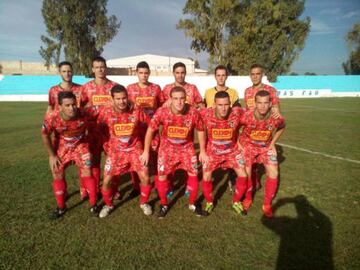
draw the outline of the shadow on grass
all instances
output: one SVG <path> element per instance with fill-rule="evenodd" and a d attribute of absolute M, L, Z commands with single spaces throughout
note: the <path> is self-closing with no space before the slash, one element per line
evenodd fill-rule
<path fill-rule="evenodd" d="M 296 218 L 285 216 L 274 216 L 271 220 L 263 216 L 261 220 L 263 225 L 280 236 L 280 245 L 278 254 L 276 270 L 289 269 L 321 269 L 334 270 L 332 250 L 332 224 L 329 218 L 310 204 L 305 196 L 300 195 L 293 198 L 286 198 L 280 199 L 273 205 L 274 212 L 281 207 L 288 204 L 294 204 L 297 214 Z"/>

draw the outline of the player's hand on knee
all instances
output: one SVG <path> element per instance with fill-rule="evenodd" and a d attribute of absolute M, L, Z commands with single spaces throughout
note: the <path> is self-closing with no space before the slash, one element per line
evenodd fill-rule
<path fill-rule="evenodd" d="M 277 152 L 276 148 L 274 144 L 270 144 L 268 148 L 268 155 L 277 156 Z"/>
<path fill-rule="evenodd" d="M 199 157 L 199 161 L 203 164 L 208 163 L 209 161 L 209 156 L 204 152 L 200 152 Z"/>
<path fill-rule="evenodd" d="M 57 170 L 58 170 L 61 164 L 61 161 L 59 157 L 55 155 L 56 156 L 50 156 L 49 159 L 49 164 L 52 171 Z"/>
<path fill-rule="evenodd" d="M 237 145 L 238 149 L 242 152 L 244 151 L 244 148 L 238 140 Z"/>
<path fill-rule="evenodd" d="M 147 152 L 143 152 L 140 156 L 139 158 L 142 164 L 142 165 L 146 166 L 148 164 L 149 160 L 149 153 Z"/>
<path fill-rule="evenodd" d="M 271 114 L 273 118 L 278 119 L 281 115 L 278 108 L 276 107 L 272 107 L 271 110 Z"/>

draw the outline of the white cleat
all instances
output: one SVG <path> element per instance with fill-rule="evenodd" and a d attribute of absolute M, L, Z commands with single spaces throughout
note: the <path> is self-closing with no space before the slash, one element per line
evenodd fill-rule
<path fill-rule="evenodd" d="M 100 218 L 104 218 L 106 217 L 111 213 L 114 208 L 114 206 L 109 206 L 105 205 L 100 212 L 99 215 Z"/>
<path fill-rule="evenodd" d="M 152 215 L 153 212 L 151 206 L 149 204 L 145 203 L 146 204 L 141 204 L 140 207 L 143 211 L 143 213 L 147 216 Z"/>

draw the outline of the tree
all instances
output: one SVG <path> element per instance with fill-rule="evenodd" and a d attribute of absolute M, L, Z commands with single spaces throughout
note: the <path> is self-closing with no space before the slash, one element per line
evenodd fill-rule
<path fill-rule="evenodd" d="M 298 76 L 298 73 L 294 72 L 292 72 L 288 75 L 293 76 Z"/>
<path fill-rule="evenodd" d="M 347 41 L 350 53 L 348 62 L 343 63 L 343 68 L 346 75 L 359 75 L 360 73 L 360 24 L 358 23 L 359 24 L 354 24 L 353 28 L 349 31 L 346 37 L 346 41 Z"/>
<path fill-rule="evenodd" d="M 183 10 L 183 14 L 191 14 L 193 19 L 180 20 L 177 27 L 185 30 L 186 35 L 192 37 L 192 47 L 197 53 L 201 50 L 209 52 L 209 64 L 223 64 L 227 66 L 232 74 L 247 75 L 252 64 L 259 63 L 265 67 L 267 76 L 271 80 L 275 80 L 277 75 L 287 73 L 292 63 L 298 56 L 303 47 L 310 28 L 310 19 L 299 20 L 304 8 L 304 1 L 298 0 L 226 0 L 222 1 L 210 0 L 188 0 Z"/>
<path fill-rule="evenodd" d="M 99 56 L 103 51 L 103 46 L 113 38 L 117 34 L 120 24 L 115 16 L 107 17 L 106 0 L 79 1 L 75 0 L 43 0 L 42 13 L 47 29 L 48 36 L 41 35 L 41 39 L 46 47 L 41 46 L 39 53 L 45 61 L 45 66 L 50 67 L 51 63 L 58 64 L 62 53 L 64 53 L 65 59 L 72 62 L 75 74 L 91 75 L 91 61 L 95 56 Z"/>
<path fill-rule="evenodd" d="M 304 75 L 307 76 L 313 76 L 318 75 L 316 73 L 312 72 L 305 72 Z"/>

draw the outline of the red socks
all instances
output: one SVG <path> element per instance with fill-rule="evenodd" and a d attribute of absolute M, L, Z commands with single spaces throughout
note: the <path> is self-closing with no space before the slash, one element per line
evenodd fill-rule
<path fill-rule="evenodd" d="M 211 203 L 213 202 L 213 198 L 212 194 L 213 190 L 213 185 L 212 181 L 205 181 L 203 178 L 202 183 L 202 188 L 203 194 L 207 202 Z"/>
<path fill-rule="evenodd" d="M 240 200 L 243 196 L 247 189 L 247 183 L 248 178 L 246 177 L 241 177 L 241 176 L 236 178 L 235 191 L 234 195 L 233 196 L 233 202 L 239 202 Z"/>
<path fill-rule="evenodd" d="M 148 202 L 151 191 L 151 187 L 152 188 L 150 184 L 148 185 L 140 185 L 141 194 L 140 197 L 140 204 L 144 204 Z"/>
<path fill-rule="evenodd" d="M 100 177 L 100 167 L 92 167 L 91 169 L 91 173 L 92 175 L 95 180 L 96 193 L 99 193 Z"/>
<path fill-rule="evenodd" d="M 96 204 L 97 200 L 97 195 L 95 183 L 95 179 L 93 177 L 89 176 L 90 177 L 81 177 L 81 180 L 79 180 L 83 183 L 86 190 L 89 195 L 89 202 L 90 206 L 94 206 Z"/>
<path fill-rule="evenodd" d="M 53 184 L 53 190 L 57 204 L 58 208 L 64 209 L 66 207 L 65 202 L 66 188 L 66 184 L 65 179 L 54 179 Z"/>
<path fill-rule="evenodd" d="M 188 176 L 187 185 L 186 190 L 190 193 L 189 200 L 189 204 L 194 204 L 197 198 L 198 190 L 199 185 L 197 176 Z"/>
<path fill-rule="evenodd" d="M 109 190 L 104 190 L 104 188 L 101 189 L 101 190 L 104 203 L 108 206 L 112 206 L 113 205 L 112 200 L 112 196 L 113 196 L 111 187 Z"/>
<path fill-rule="evenodd" d="M 167 205 L 167 200 L 168 184 L 168 180 L 162 181 L 159 180 L 157 183 L 158 194 L 160 199 L 161 205 Z"/>
<path fill-rule="evenodd" d="M 273 178 L 267 177 L 266 179 L 265 188 L 264 205 L 271 205 L 273 198 L 275 197 L 278 186 L 278 178 Z"/>

